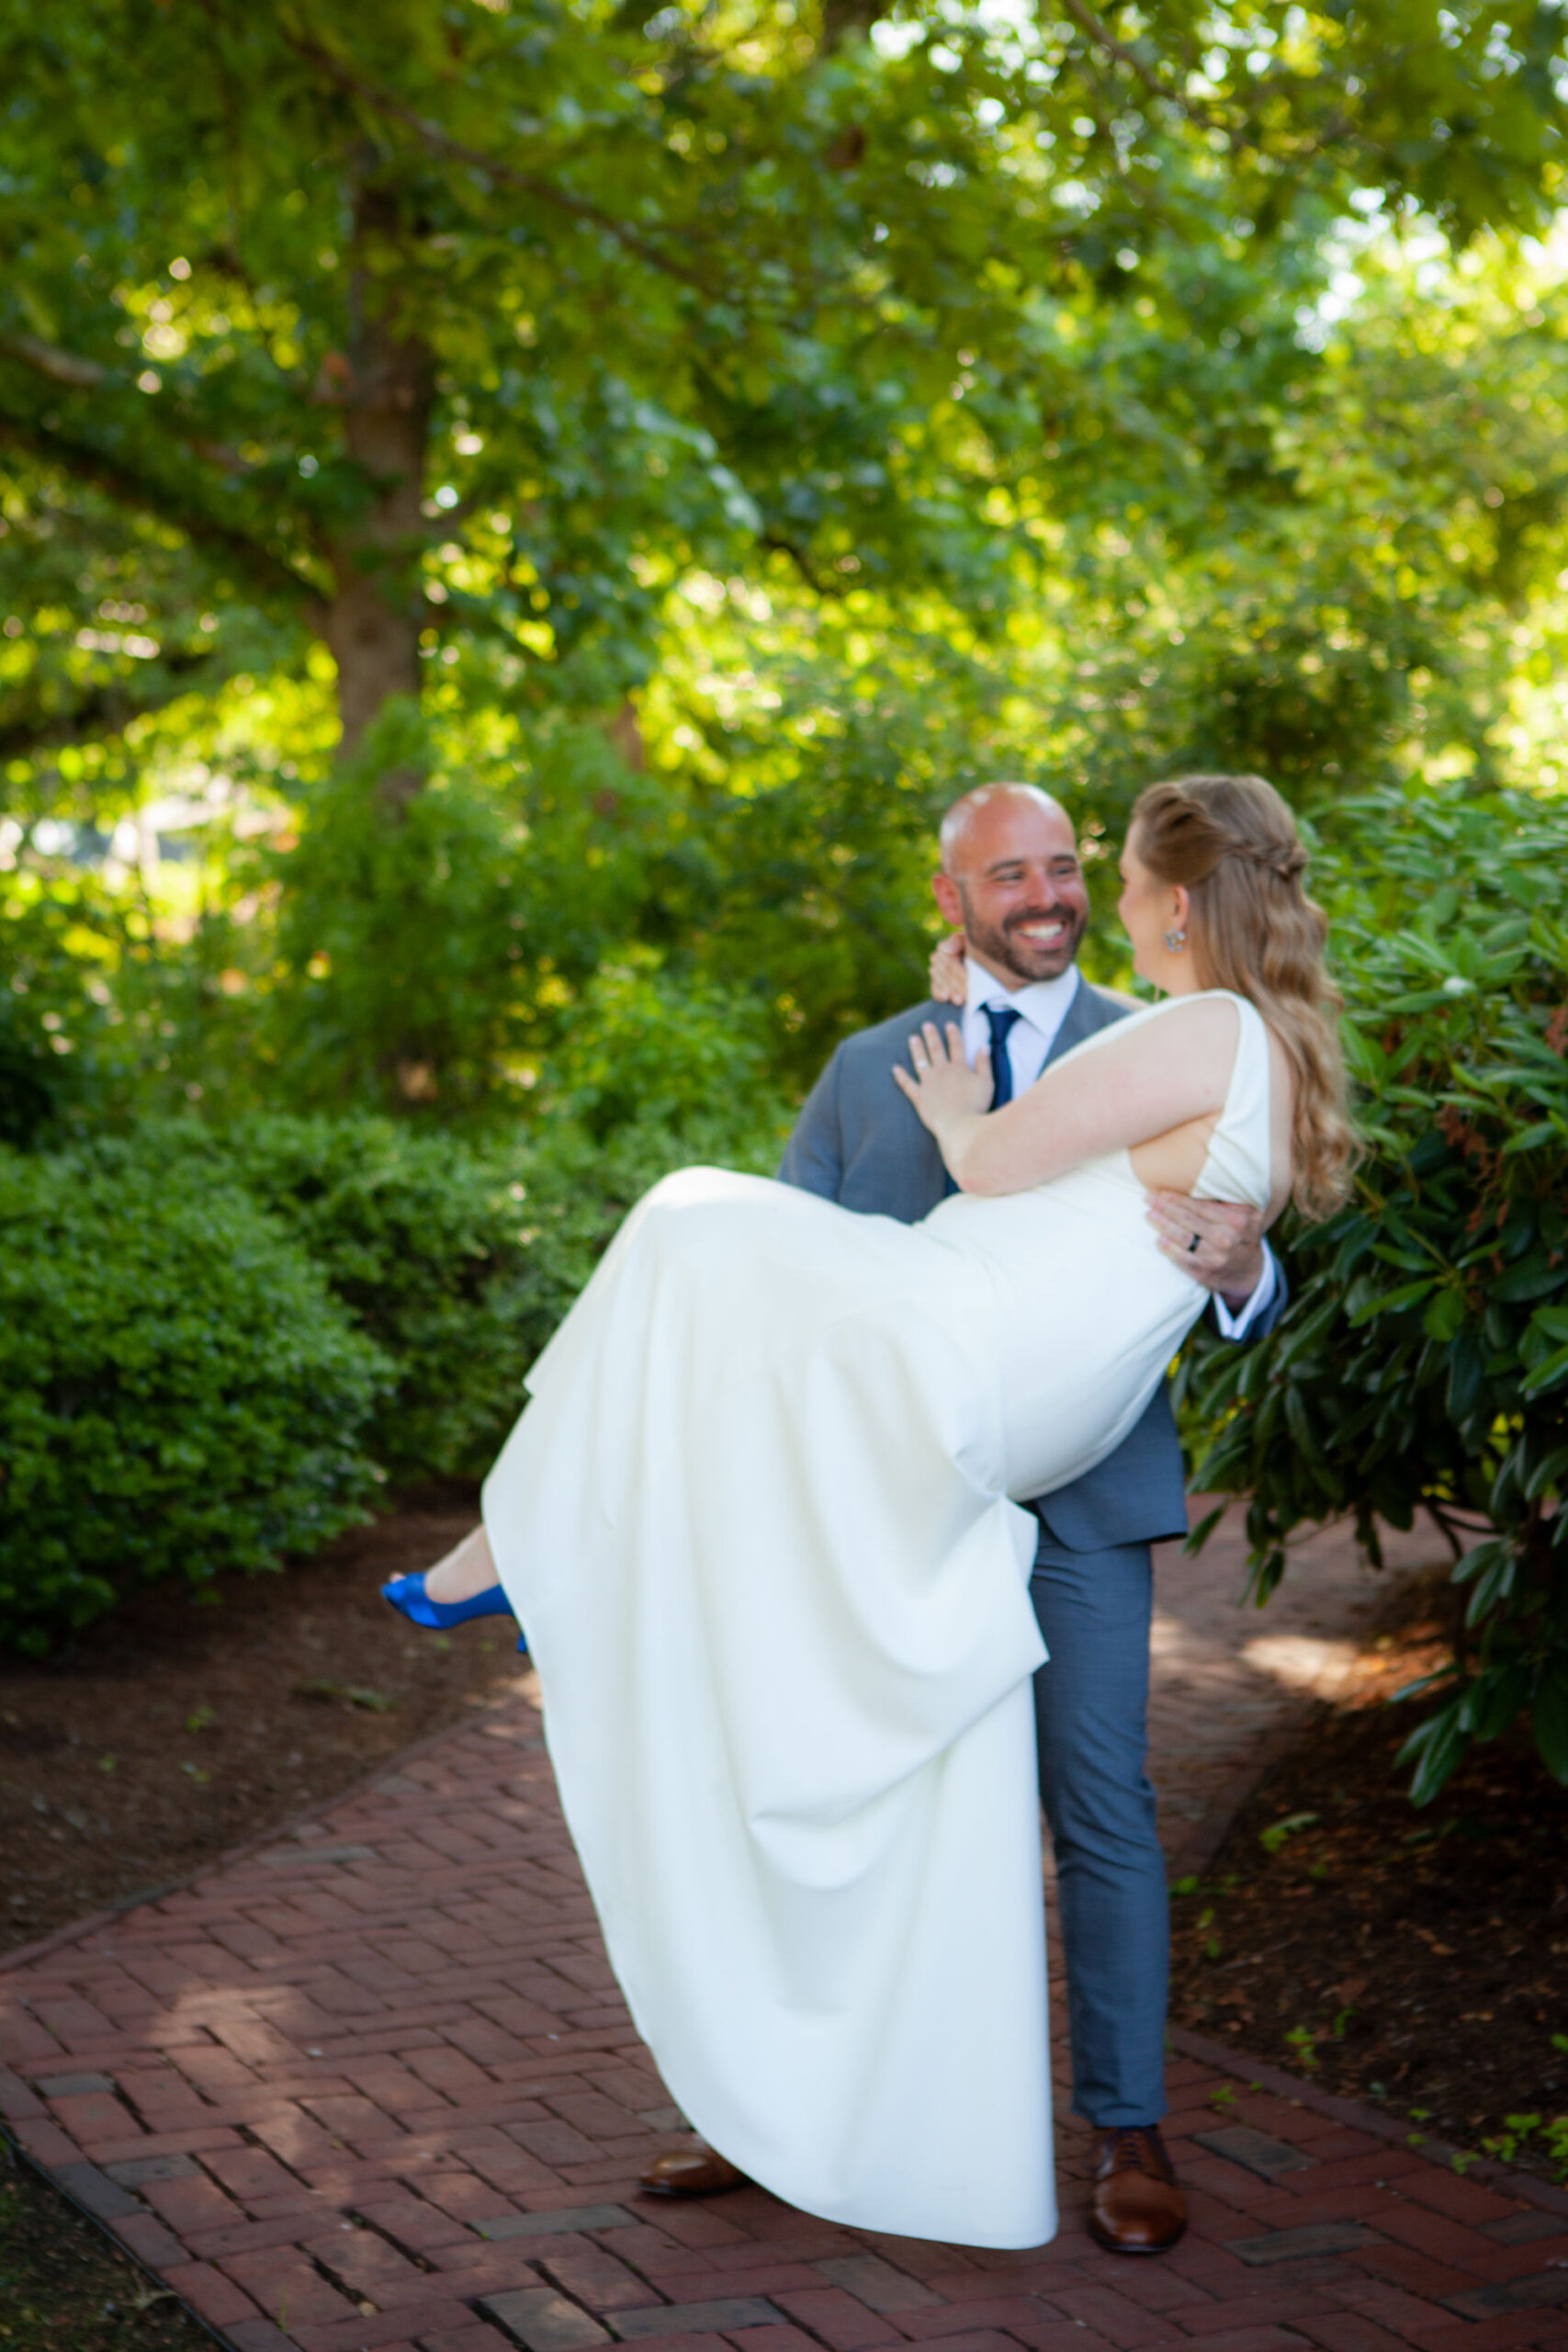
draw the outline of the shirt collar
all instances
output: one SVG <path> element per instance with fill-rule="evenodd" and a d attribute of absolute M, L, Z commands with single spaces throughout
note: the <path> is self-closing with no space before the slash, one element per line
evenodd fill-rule
<path fill-rule="evenodd" d="M 1076 963 L 1056 978 L 1028 984 L 1012 992 L 973 959 L 966 959 L 966 1012 L 977 1012 L 987 1005 L 1010 1008 L 1046 1037 L 1054 1037 L 1069 1010 L 1080 982 Z"/>

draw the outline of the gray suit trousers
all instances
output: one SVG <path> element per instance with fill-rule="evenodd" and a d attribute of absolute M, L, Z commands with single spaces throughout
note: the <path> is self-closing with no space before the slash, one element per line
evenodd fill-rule
<path fill-rule="evenodd" d="M 1043 1528 L 1030 1589 L 1049 1658 L 1033 1678 L 1040 1790 L 1056 1858 L 1058 1913 L 1066 1962 L 1074 2109 L 1097 2128 L 1154 2124 L 1166 2111 L 1163 2057 L 1168 1970 L 1168 1921 L 1166 1871 L 1156 1827 L 1156 1798 L 1145 1770 L 1152 1582 L 1150 1546 L 1134 1543 L 1095 1551 L 1069 1551 Z"/>

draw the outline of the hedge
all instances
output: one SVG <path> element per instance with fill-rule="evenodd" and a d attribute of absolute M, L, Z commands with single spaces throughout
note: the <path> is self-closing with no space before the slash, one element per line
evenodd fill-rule
<path fill-rule="evenodd" d="M 142 1585 L 174 1576 L 198 1589 L 222 1568 L 274 1568 L 286 1550 L 310 1550 L 362 1515 L 375 1473 L 361 1441 L 390 1370 L 380 1350 L 355 1328 L 302 1249 L 246 1193 L 198 1167 L 152 1169 L 84 1149 L 39 1158 L 0 1149 L 0 1641 L 38 1655 Z"/>
<path fill-rule="evenodd" d="M 1376 1517 L 1404 1529 L 1424 1510 L 1450 1544 L 1465 1620 L 1449 1665 L 1409 1694 L 1425 1711 L 1404 1750 L 1417 1803 L 1431 1799 L 1468 1750 L 1528 1713 L 1541 1758 L 1568 1781 L 1568 926 L 1562 919 L 1568 806 L 1516 795 L 1472 798 L 1457 787 L 1412 798 L 1390 790 L 1352 803 L 1337 815 L 1321 886 L 1334 914 L 1333 956 L 1347 999 L 1346 1041 L 1367 1150 L 1349 1204 L 1328 1223 L 1285 1233 L 1293 1297 L 1271 1337 L 1241 1352 L 1201 1341 L 1183 1367 L 1181 1396 L 1204 1448 L 1194 1486 L 1247 1494 L 1255 1595 L 1265 1600 L 1283 1571 L 1288 1537 L 1303 1522 L 1351 1511 L 1375 1556 Z"/>

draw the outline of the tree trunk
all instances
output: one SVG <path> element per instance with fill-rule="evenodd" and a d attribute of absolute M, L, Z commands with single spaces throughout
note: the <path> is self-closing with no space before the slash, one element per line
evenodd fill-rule
<path fill-rule="evenodd" d="M 364 469 L 373 487 L 366 508 L 324 537 L 323 547 L 336 582 L 323 633 L 337 667 L 342 756 L 351 756 L 387 700 L 397 695 L 418 698 L 421 690 L 420 634 L 426 616 L 420 566 L 429 528 L 422 510 L 434 390 L 434 362 L 429 348 L 386 307 L 386 280 L 363 270 L 356 284 L 356 321 L 342 389 L 331 396 L 344 408 L 344 440 L 346 454 Z M 394 228 L 372 192 L 360 190 L 356 203 L 356 241 Z M 406 800 L 418 786 L 418 778 L 396 771 L 381 780 L 380 789 L 394 800 Z"/>

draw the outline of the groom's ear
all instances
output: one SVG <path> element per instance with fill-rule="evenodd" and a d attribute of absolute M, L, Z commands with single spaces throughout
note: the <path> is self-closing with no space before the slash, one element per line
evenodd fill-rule
<path fill-rule="evenodd" d="M 933 894 L 943 919 L 954 929 L 962 929 L 964 925 L 964 912 L 961 897 L 955 882 L 946 872 L 940 870 L 932 876 Z"/>

